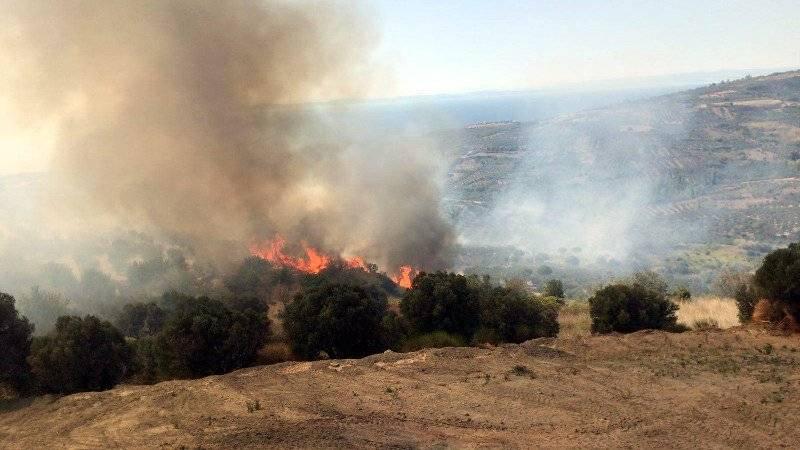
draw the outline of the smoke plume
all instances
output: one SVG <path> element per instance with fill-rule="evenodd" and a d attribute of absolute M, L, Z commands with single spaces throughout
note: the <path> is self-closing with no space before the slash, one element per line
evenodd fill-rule
<path fill-rule="evenodd" d="M 282 1 L 171 1 L 69 0 L 54 2 L 24 0 L 5 2 L 2 41 L 3 62 L 9 69 L 4 80 L 24 123 L 58 123 L 52 173 L 61 181 L 59 206 L 80 223 L 101 218 L 122 227 L 142 231 L 185 244 L 199 255 L 230 261 L 245 254 L 250 243 L 282 234 L 289 242 L 303 240 L 327 250 L 362 256 L 392 270 L 405 263 L 428 269 L 449 266 L 454 235 L 439 211 L 440 166 L 434 150 L 421 143 L 410 146 L 358 139 L 358 132 L 326 126 L 325 114 L 307 103 L 321 100 L 359 97 L 376 79 L 369 57 L 377 38 L 363 12 L 346 3 Z"/>

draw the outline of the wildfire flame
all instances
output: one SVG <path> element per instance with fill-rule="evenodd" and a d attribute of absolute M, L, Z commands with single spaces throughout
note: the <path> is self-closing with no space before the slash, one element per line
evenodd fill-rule
<path fill-rule="evenodd" d="M 364 259 L 358 256 L 354 256 L 356 257 L 348 258 L 344 259 L 345 265 L 350 268 L 359 268 L 363 270 L 368 270 Z"/>
<path fill-rule="evenodd" d="M 408 265 L 400 266 L 399 273 L 391 278 L 396 284 L 402 287 L 407 289 L 411 288 L 412 282 L 418 271 L 411 266 Z"/>
<path fill-rule="evenodd" d="M 279 235 L 272 240 L 264 244 L 255 244 L 250 247 L 251 254 L 266 260 L 277 266 L 289 267 L 307 273 L 316 274 L 328 267 L 333 261 L 338 259 L 348 268 L 354 269 L 369 270 L 365 261 L 360 255 L 348 258 L 335 258 L 310 246 L 305 242 L 300 242 L 306 257 L 296 257 L 288 255 L 283 251 L 287 241 Z M 410 288 L 412 281 L 418 270 L 409 265 L 399 267 L 399 272 L 395 275 L 390 277 L 396 284 L 404 288 Z"/>
<path fill-rule="evenodd" d="M 285 239 L 277 235 L 273 240 L 262 246 L 253 245 L 250 250 L 253 255 L 264 259 L 276 265 L 290 267 L 303 272 L 316 274 L 327 267 L 331 261 L 330 257 L 309 246 L 304 241 L 302 244 L 306 256 L 305 258 L 293 257 L 284 253 L 283 249 L 286 243 Z"/>

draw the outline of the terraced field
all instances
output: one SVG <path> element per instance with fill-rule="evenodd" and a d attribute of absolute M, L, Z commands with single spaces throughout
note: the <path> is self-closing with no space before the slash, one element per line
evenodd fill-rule
<path fill-rule="evenodd" d="M 477 236 L 476 242 L 486 241 L 485 229 L 512 221 L 524 208 L 540 208 L 545 213 L 531 216 L 523 226 L 545 227 L 564 216 L 572 222 L 592 222 L 601 210 L 629 221 L 621 232 L 640 242 L 660 241 L 662 255 L 681 245 L 723 245 L 756 244 L 782 245 L 800 238 L 800 70 L 718 84 L 687 91 L 564 116 L 535 123 L 487 123 L 467 128 L 461 141 L 460 153 L 450 170 L 446 204 L 463 234 Z M 496 217 L 498 207 L 512 210 L 504 216 Z M 554 227 L 568 233 L 570 226 Z M 506 230 L 510 235 L 519 230 Z"/>

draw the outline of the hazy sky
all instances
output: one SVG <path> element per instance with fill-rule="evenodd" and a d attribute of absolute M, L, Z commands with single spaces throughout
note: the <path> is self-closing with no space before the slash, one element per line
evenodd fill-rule
<path fill-rule="evenodd" d="M 659 0 L 601 1 L 577 0 L 372 0 L 363 2 L 382 38 L 373 59 L 381 68 L 381 75 L 370 95 L 378 97 L 546 87 L 603 80 L 728 69 L 763 69 L 800 67 L 800 0 Z M 53 138 L 52 130 L 20 132 L 0 94 L 0 174 L 40 170 L 45 167 L 49 156 L 46 149 Z"/>
<path fill-rule="evenodd" d="M 373 4 L 379 17 L 383 38 L 379 58 L 392 64 L 394 94 L 406 95 L 498 89 L 516 89 L 609 79 L 728 69 L 800 67 L 800 0 L 634 0 L 628 1 L 546 0 L 374 0 Z"/>

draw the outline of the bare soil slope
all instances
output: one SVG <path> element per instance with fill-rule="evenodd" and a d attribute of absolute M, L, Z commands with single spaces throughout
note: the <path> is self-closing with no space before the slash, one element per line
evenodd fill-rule
<path fill-rule="evenodd" d="M 226 375 L 187 381 L 171 381 L 152 386 L 122 386 L 106 392 L 80 394 L 5 405 L 0 417 L 0 448 L 125 448 L 373 447 L 672 447 L 676 448 L 721 447 L 767 448 L 796 446 L 800 439 L 800 338 L 775 336 L 752 330 L 734 329 L 722 332 L 693 332 L 681 334 L 642 332 L 624 336 L 602 336 L 541 340 L 489 349 L 469 348 L 431 349 L 408 354 L 387 353 L 362 359 L 290 363 L 246 369 Z"/>

